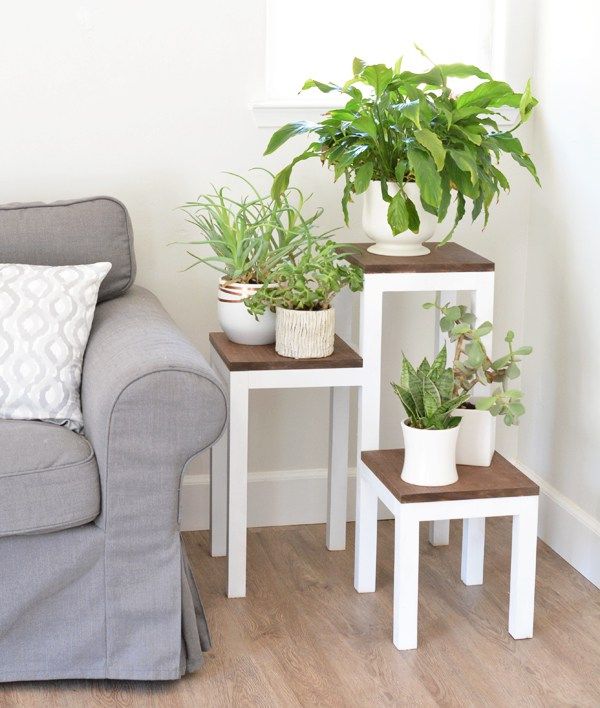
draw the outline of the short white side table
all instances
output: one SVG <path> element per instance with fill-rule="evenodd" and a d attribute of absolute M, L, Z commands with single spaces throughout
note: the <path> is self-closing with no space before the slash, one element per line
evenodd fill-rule
<path fill-rule="evenodd" d="M 364 288 L 360 296 L 360 320 L 359 351 L 363 360 L 365 379 L 359 394 L 358 444 L 358 458 L 362 450 L 379 449 L 380 443 L 382 331 L 383 327 L 382 309 L 384 292 L 411 292 L 436 293 L 436 299 L 443 304 L 456 301 L 458 292 L 465 291 L 469 294 L 471 308 L 479 322 L 493 321 L 494 279 L 494 263 L 455 243 L 451 242 L 438 249 L 435 243 L 427 244 L 431 249 L 430 255 L 413 257 L 394 257 L 372 254 L 367 251 L 369 244 L 354 244 L 360 249 L 358 253 L 347 256 L 348 261 L 361 267 L 364 273 Z M 362 483 L 357 479 L 355 568 L 364 568 L 369 562 L 374 569 L 376 559 L 371 544 L 376 536 L 376 520 L 360 511 L 366 506 L 370 506 L 372 491 Z M 430 524 L 429 538 L 432 545 L 448 545 L 449 521 L 442 518 Z M 439 329 L 439 314 L 436 310 L 435 337 L 435 354 L 439 350 L 443 341 Z M 359 576 L 354 579 L 359 592 L 363 585 Z M 491 334 L 484 339 L 487 348 L 491 350 Z M 360 498 L 365 496 L 369 497 L 363 506 Z M 370 554 L 368 558 L 363 557 L 365 553 Z"/>
<path fill-rule="evenodd" d="M 459 481 L 446 487 L 423 487 L 407 484 L 400 479 L 404 456 L 404 450 L 378 450 L 363 452 L 358 471 L 360 480 L 370 491 L 368 503 L 363 499 L 362 515 L 368 524 L 376 524 L 378 498 L 392 511 L 395 521 L 393 619 L 393 643 L 400 650 L 417 648 L 418 577 L 419 561 L 419 522 L 463 518 L 461 578 L 466 585 L 480 585 L 483 581 L 485 517 L 509 515 L 513 517 L 509 613 L 508 630 L 514 639 L 532 638 L 533 630 L 539 487 L 496 452 L 489 468 L 458 465 Z M 370 537 L 366 555 L 359 556 L 356 574 L 361 580 L 360 592 L 375 591 L 375 566 L 370 559 L 376 555 L 376 540 Z"/>
<path fill-rule="evenodd" d="M 292 359 L 279 356 L 275 351 L 274 345 L 250 346 L 232 343 L 222 332 L 210 333 L 211 365 L 229 391 L 229 419 L 228 432 L 211 450 L 211 552 L 213 556 L 228 555 L 228 582 L 227 593 L 229 597 L 244 597 L 246 593 L 246 560 L 249 392 L 253 389 L 330 387 L 330 433 L 326 545 L 329 550 L 344 550 L 346 541 L 346 522 L 348 459 L 349 388 L 362 386 L 363 370 L 361 357 L 337 335 L 332 356 L 320 359 Z"/>

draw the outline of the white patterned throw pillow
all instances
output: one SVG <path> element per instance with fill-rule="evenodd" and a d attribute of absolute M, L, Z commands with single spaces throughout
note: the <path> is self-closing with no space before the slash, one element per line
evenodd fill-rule
<path fill-rule="evenodd" d="M 47 266 L 0 263 L 0 418 L 13 419 L 41 420 L 65 426 L 77 432 L 82 431 L 83 423 L 80 402 L 80 390 L 82 362 L 92 323 L 100 284 L 111 268 L 110 262 L 70 266 Z"/>

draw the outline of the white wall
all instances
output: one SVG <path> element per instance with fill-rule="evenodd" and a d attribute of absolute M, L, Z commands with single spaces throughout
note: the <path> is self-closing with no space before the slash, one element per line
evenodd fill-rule
<path fill-rule="evenodd" d="M 0 30 L 1 150 L 0 201 L 50 200 L 96 194 L 112 194 L 127 203 L 134 224 L 139 271 L 138 282 L 154 290 L 190 338 L 206 355 L 208 331 L 217 328 L 215 301 L 216 272 L 200 269 L 179 273 L 187 264 L 183 251 L 166 245 L 173 240 L 191 238 L 195 235 L 175 207 L 224 179 L 222 170 L 244 172 L 258 163 L 275 170 L 298 148 L 298 143 L 267 159 L 260 158 L 271 131 L 256 127 L 250 105 L 265 97 L 265 0 L 213 3 L 178 0 L 172 3 L 106 0 L 62 0 L 59 4 L 28 1 L 5 4 Z M 513 191 L 495 208 L 487 231 L 464 223 L 455 240 L 497 261 L 496 324 L 499 335 L 509 328 L 537 348 L 525 381 L 529 412 L 521 432 L 521 459 L 597 519 L 599 490 L 592 457 L 598 446 L 593 406 L 598 385 L 592 364 L 599 331 L 591 329 L 598 286 L 593 273 L 598 254 L 592 230 L 594 195 L 593 167 L 599 148 L 593 129 L 594 110 L 581 111 L 581 97 L 590 94 L 587 66 L 594 65 L 593 21 L 566 28 L 559 4 L 543 3 L 535 88 L 543 103 L 533 153 L 541 168 L 544 190 L 535 193 L 531 211 L 531 181 L 511 162 L 506 165 Z M 307 470 L 307 487 L 297 496 L 322 509 L 326 458 L 328 397 L 324 391 L 314 392 L 259 392 L 252 396 L 250 469 L 256 473 L 257 484 L 270 487 L 264 505 L 277 505 L 290 470 Z M 392 297 L 386 304 L 384 382 L 397 377 L 401 349 L 414 357 L 430 354 L 433 343 L 430 316 L 419 308 L 426 296 Z M 535 4 L 496 0 L 497 24 L 506 30 L 494 35 L 493 71 L 519 84 L 530 74 Z M 342 224 L 338 188 L 319 164 L 305 164 L 297 172 L 297 184 L 315 193 L 314 202 L 326 208 L 324 228 Z M 390 391 L 384 387 L 382 444 L 390 447 L 399 441 L 400 406 Z M 205 524 L 206 483 L 186 486 L 185 525 Z M 500 449 L 513 458 L 517 451 L 516 431 L 499 428 Z M 346 240 L 360 240 L 358 204 L 352 210 L 352 228 L 339 234 Z M 275 508 L 267 516 L 254 499 L 255 519 L 282 519 Z M 569 62 L 555 47 L 569 42 Z M 206 459 L 193 465 L 192 474 L 206 470 Z M 556 371 L 566 372 L 557 386 Z M 529 275 L 525 309 L 526 267 Z M 566 83 L 579 89 L 564 91 Z"/>
<path fill-rule="evenodd" d="M 600 332 L 598 309 L 600 302 L 600 247 L 597 211 L 600 188 L 596 167 L 600 164 L 600 136 L 597 123 L 600 112 L 599 92 L 590 87 L 589 76 L 600 69 L 597 50 L 597 33 L 600 26 L 600 5 L 580 0 L 570 3 L 567 10 L 562 3 L 542 2 L 539 7 L 535 64 L 535 91 L 541 102 L 535 124 L 534 153 L 544 189 L 533 191 L 530 217 L 525 308 L 527 342 L 534 346 L 534 353 L 525 370 L 524 384 L 527 392 L 527 412 L 519 435 L 518 458 L 539 477 L 550 498 L 542 526 L 542 536 L 596 583 L 600 583 L 600 424 L 599 419 L 600 379 L 596 374 L 600 357 Z"/>

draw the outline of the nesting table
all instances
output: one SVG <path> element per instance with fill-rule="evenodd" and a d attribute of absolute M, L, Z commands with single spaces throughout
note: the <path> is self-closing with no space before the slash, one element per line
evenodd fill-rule
<path fill-rule="evenodd" d="M 382 501 L 394 515 L 395 529 L 393 612 L 393 641 L 398 650 L 417 648 L 418 575 L 419 561 L 419 525 L 421 521 L 463 519 L 461 578 L 466 585 L 477 585 L 483 583 L 485 517 L 511 515 L 513 519 L 508 631 L 514 639 L 530 638 L 533 633 L 538 504 L 539 487 L 496 452 L 489 468 L 458 465 L 458 482 L 444 487 L 423 487 L 405 483 L 400 478 L 404 457 L 404 449 L 367 451 L 362 453 L 358 471 L 361 482 L 369 488 L 368 502 L 363 497 L 361 512 L 368 524 L 377 524 L 377 499 Z M 358 560 L 356 589 L 360 592 L 375 591 L 375 564 L 377 539 L 376 534 L 362 540 L 364 553 Z"/>
<path fill-rule="evenodd" d="M 228 576 L 227 593 L 229 597 L 244 597 L 246 593 L 246 558 L 249 390 L 257 389 L 328 387 L 330 391 L 330 433 L 326 546 L 331 550 L 345 549 L 348 463 L 349 387 L 361 387 L 363 373 L 362 358 L 337 335 L 333 355 L 322 359 L 292 359 L 277 355 L 274 345 L 251 346 L 232 343 L 223 332 L 214 332 L 209 335 L 211 364 L 229 392 L 229 417 L 228 432 L 211 450 L 211 498 L 210 502 L 211 552 L 213 556 L 228 555 Z"/>

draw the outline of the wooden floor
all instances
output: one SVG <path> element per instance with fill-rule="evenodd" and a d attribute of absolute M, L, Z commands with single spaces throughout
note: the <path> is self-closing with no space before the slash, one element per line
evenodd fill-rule
<path fill-rule="evenodd" d="M 543 544 L 539 544 L 535 638 L 516 642 L 507 634 L 510 528 L 508 519 L 488 520 L 484 586 L 467 588 L 460 581 L 460 526 L 453 521 L 450 547 L 434 548 L 428 545 L 422 523 L 418 651 L 398 652 L 391 643 L 393 522 L 379 522 L 378 590 L 375 594 L 357 595 L 352 586 L 353 550 L 329 552 L 324 549 L 324 526 L 304 526 L 258 529 L 249 531 L 248 599 L 229 600 L 224 596 L 226 560 L 209 558 L 207 532 L 186 533 L 186 545 L 198 579 L 212 631 L 213 647 L 202 670 L 177 682 L 156 683 L 81 681 L 6 684 L 0 687 L 0 706 L 237 706 L 379 706 L 384 705 L 531 706 L 600 706 L 600 592 Z"/>

